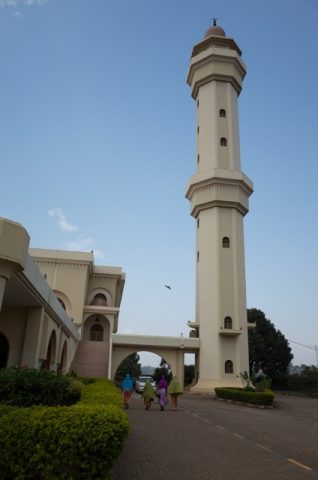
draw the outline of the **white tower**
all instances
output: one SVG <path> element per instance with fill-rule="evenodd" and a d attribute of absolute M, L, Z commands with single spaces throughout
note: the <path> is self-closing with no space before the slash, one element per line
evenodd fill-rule
<path fill-rule="evenodd" d="M 192 96 L 197 104 L 197 124 L 196 128 L 197 144 L 196 173 L 190 178 L 186 190 L 186 197 L 191 201 L 191 214 L 197 221 L 196 248 L 196 320 L 188 324 L 197 331 L 200 341 L 200 351 L 198 365 L 198 381 L 192 391 L 211 393 L 215 386 L 236 386 L 241 384 L 237 376 L 240 372 L 249 371 L 245 276 L 243 217 L 248 211 L 248 199 L 253 190 L 252 182 L 241 172 L 240 157 L 238 107 L 237 100 L 246 71 L 239 48 L 233 39 L 226 37 L 224 30 L 215 23 L 207 32 L 203 41 L 194 46 L 187 81 L 192 90 Z"/>

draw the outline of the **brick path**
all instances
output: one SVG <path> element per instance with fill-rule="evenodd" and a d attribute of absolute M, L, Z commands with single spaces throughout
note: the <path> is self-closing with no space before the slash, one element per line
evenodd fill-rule
<path fill-rule="evenodd" d="M 128 439 L 112 473 L 112 480 L 163 480 L 250 480 L 318 480 L 318 400 L 279 397 L 276 410 L 266 410 L 231 404 L 215 400 L 208 396 L 185 394 L 179 400 L 179 409 L 174 413 L 169 407 L 162 413 L 156 403 L 149 411 L 145 411 L 140 396 L 134 393 L 128 413 L 132 428 Z"/>

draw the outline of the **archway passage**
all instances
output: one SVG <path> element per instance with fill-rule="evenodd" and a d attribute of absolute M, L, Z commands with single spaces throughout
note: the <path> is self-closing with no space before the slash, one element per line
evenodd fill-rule
<path fill-rule="evenodd" d="M 6 368 L 8 359 L 9 351 L 9 343 L 6 337 L 6 336 L 1 333 L 0 334 L 0 369 L 2 368 Z"/>
<path fill-rule="evenodd" d="M 54 331 L 53 331 L 50 337 L 49 344 L 48 342 L 47 354 L 45 359 L 42 364 L 42 368 L 45 369 L 50 370 L 55 358 L 56 344 L 56 335 Z"/>

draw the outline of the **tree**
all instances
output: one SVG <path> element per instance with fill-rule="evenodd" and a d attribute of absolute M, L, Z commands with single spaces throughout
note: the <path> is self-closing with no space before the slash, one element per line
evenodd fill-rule
<path fill-rule="evenodd" d="M 276 330 L 274 325 L 270 320 L 266 318 L 265 314 L 260 310 L 253 308 L 247 310 L 248 323 L 255 323 L 255 328 L 249 330 L 248 334 L 249 346 L 249 360 L 251 373 L 262 369 L 265 374 L 272 379 L 274 384 L 278 382 L 282 377 L 286 377 L 288 372 L 288 367 L 293 357 L 287 340 L 279 330 Z"/>
<path fill-rule="evenodd" d="M 158 383 L 162 376 L 163 374 L 169 383 L 172 377 L 170 369 L 170 366 L 166 360 L 162 357 L 160 362 L 159 367 L 158 367 L 154 370 L 153 377 L 156 383 Z"/>
<path fill-rule="evenodd" d="M 121 363 L 118 368 L 116 372 L 116 377 L 115 375 L 116 380 L 121 380 L 128 372 L 131 376 L 132 377 L 137 378 L 140 376 L 141 372 L 141 364 L 139 363 L 140 357 L 138 353 L 134 353 L 125 358 Z"/>

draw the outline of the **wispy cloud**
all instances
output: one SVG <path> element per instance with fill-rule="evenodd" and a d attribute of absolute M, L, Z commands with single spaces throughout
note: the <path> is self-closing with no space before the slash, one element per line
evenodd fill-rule
<path fill-rule="evenodd" d="M 4 8 L 5 7 L 16 7 L 18 2 L 16 1 L 18 0 L 0 0 L 0 7 Z"/>
<path fill-rule="evenodd" d="M 20 14 L 20 8 L 25 6 L 28 7 L 37 6 L 41 6 L 49 2 L 47 1 L 49 0 L 0 0 L 0 8 L 6 8 L 4 7 L 14 8 L 13 14 L 17 16 L 21 15 Z"/>
<path fill-rule="evenodd" d="M 50 216 L 57 219 L 57 224 L 62 231 L 67 231 L 72 232 L 77 231 L 80 229 L 75 225 L 73 225 L 67 221 L 66 217 L 60 208 L 55 208 L 48 211 L 49 216 Z"/>
<path fill-rule="evenodd" d="M 47 3 L 49 1 L 47 0 L 24 0 L 24 4 L 29 6 L 34 5 L 43 5 Z"/>
<path fill-rule="evenodd" d="M 67 250 L 76 251 L 93 251 L 95 258 L 103 262 L 108 261 L 104 254 L 100 249 L 96 248 L 97 242 L 93 237 L 89 236 L 79 233 L 78 237 L 74 240 L 72 240 L 63 244 L 63 248 Z M 60 208 L 53 208 L 48 211 L 48 215 L 53 218 L 56 219 L 58 227 L 65 232 L 79 232 L 79 227 L 70 223 L 63 212 Z"/>

